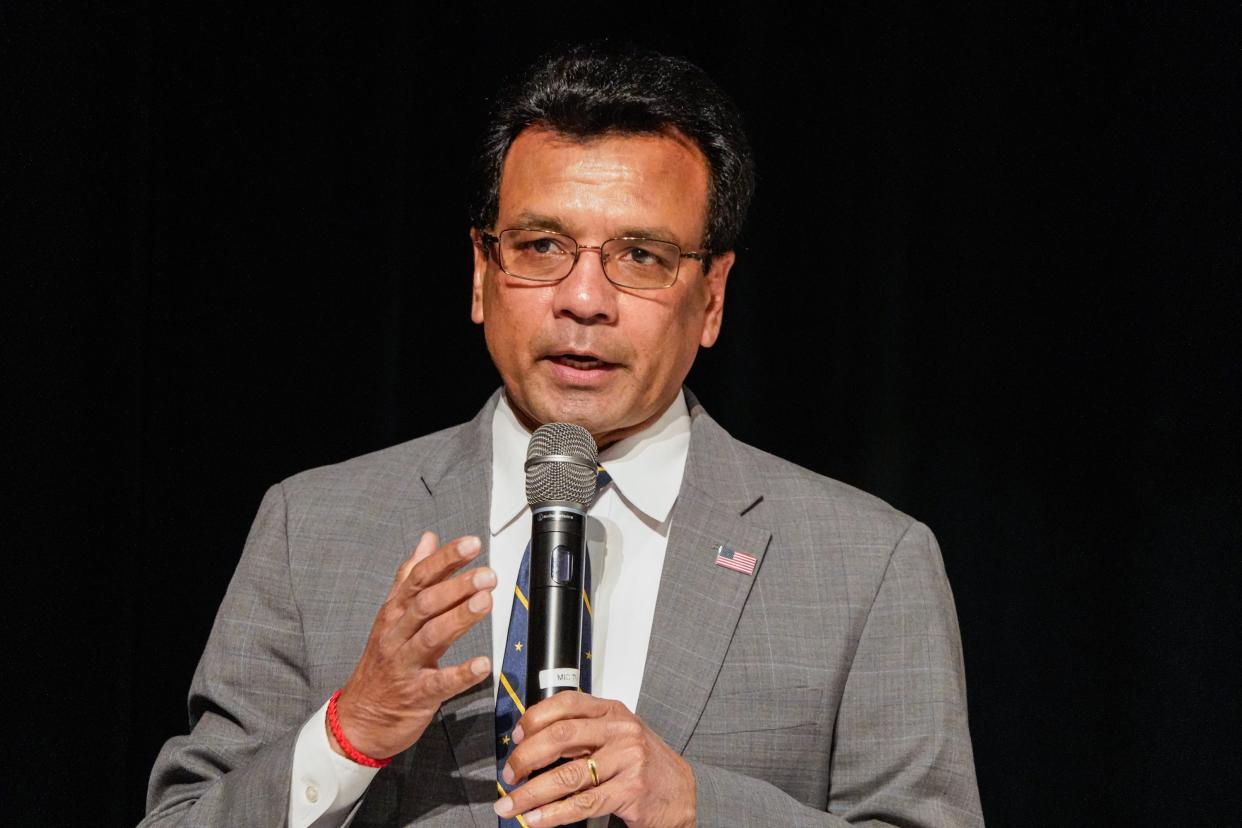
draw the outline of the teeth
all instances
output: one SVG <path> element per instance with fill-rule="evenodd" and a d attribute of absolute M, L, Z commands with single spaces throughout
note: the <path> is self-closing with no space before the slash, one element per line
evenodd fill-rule
<path fill-rule="evenodd" d="M 594 367 L 604 364 L 598 358 L 567 354 L 561 356 L 559 360 L 570 363 L 577 367 Z"/>

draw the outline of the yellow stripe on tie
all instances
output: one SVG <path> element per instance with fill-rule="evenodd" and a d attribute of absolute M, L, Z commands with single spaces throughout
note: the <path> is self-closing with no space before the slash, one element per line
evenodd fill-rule
<path fill-rule="evenodd" d="M 513 689 L 506 676 L 501 671 L 500 678 L 502 685 L 521 714 L 524 715 L 525 711 L 524 705 Z"/>
<path fill-rule="evenodd" d="M 593 618 L 593 613 L 590 601 L 585 588 L 584 588 L 582 592 L 582 596 L 585 608 L 588 614 Z"/>
<path fill-rule="evenodd" d="M 527 611 L 529 611 L 529 604 L 527 599 L 522 592 L 519 587 L 515 584 L 514 592 L 516 596 Z"/>
<path fill-rule="evenodd" d="M 517 815 L 516 819 L 523 828 L 529 828 L 522 815 Z M 507 795 L 500 783 L 497 781 L 497 787 L 500 794 L 500 799 Z"/>

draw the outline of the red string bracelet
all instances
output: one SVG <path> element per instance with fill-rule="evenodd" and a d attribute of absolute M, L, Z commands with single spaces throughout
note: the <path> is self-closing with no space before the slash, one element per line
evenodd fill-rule
<path fill-rule="evenodd" d="M 367 756 L 356 749 L 346 738 L 340 725 L 338 716 L 337 703 L 342 691 L 338 689 L 332 696 L 328 704 L 327 713 L 328 721 L 332 734 L 347 757 L 356 763 L 373 768 L 385 768 L 392 762 L 392 758 L 378 759 Z"/>

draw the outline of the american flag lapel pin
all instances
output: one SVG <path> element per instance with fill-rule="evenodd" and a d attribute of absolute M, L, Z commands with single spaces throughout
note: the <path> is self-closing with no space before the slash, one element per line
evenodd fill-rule
<path fill-rule="evenodd" d="M 716 553 L 715 563 L 719 566 L 747 574 L 753 574 L 757 558 L 743 551 L 733 549 L 726 546 L 721 545 L 716 547 Z"/>

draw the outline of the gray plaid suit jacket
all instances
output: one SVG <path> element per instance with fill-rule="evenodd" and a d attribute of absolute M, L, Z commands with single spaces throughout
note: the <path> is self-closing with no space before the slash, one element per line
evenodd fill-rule
<path fill-rule="evenodd" d="M 674 510 L 637 714 L 690 763 L 696 776 L 699 825 L 848 825 L 954 826 L 982 824 L 968 725 L 962 653 L 953 600 L 934 538 L 927 528 L 871 496 L 735 441 L 687 394 L 693 429 L 684 480 Z M 301 725 L 351 673 L 396 570 L 427 528 L 443 539 L 475 533 L 488 538 L 492 418 L 499 391 L 471 422 L 336 465 L 299 474 L 268 490 L 189 690 L 191 733 L 168 741 L 152 770 L 145 825 L 282 826 L 286 823 L 293 748 Z M 418 743 L 378 774 L 352 818 L 355 826 L 494 826 L 494 689 L 490 680 L 445 703 Z M 490 625 L 478 624 L 445 655 L 445 664 L 490 651 Z M 759 558 L 752 576 L 715 565 L 714 549 L 721 543 Z"/>

